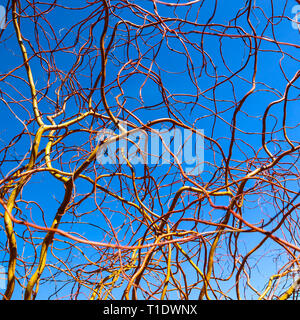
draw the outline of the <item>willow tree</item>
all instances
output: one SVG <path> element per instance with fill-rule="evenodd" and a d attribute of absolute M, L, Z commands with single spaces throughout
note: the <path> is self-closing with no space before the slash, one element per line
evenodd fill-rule
<path fill-rule="evenodd" d="M 5 9 L 5 29 L 1 30 L 1 79 L 0 196 L 1 246 L 0 263 L 7 272 L 6 290 L 0 292 L 4 299 L 59 299 L 297 299 L 299 255 L 299 116 L 299 33 L 297 21 L 297 5 L 295 1 L 204 1 L 170 1 L 98 0 L 71 4 L 64 1 L 25 1 L 9 0 Z"/>

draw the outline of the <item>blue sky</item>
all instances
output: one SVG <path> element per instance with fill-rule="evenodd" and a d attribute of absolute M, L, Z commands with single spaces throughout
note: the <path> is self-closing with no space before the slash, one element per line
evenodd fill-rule
<path fill-rule="evenodd" d="M 134 62 L 139 56 L 136 49 L 137 45 L 144 55 L 140 61 L 158 75 L 167 89 L 168 101 L 181 121 L 191 124 L 197 129 L 203 129 L 206 135 L 217 140 L 227 155 L 231 133 L 230 124 L 235 106 L 251 87 L 254 59 L 253 53 L 246 66 L 250 41 L 248 37 L 238 38 L 239 33 L 232 27 L 236 24 L 247 34 L 253 34 L 244 14 L 234 22 L 233 18 L 242 7 L 241 1 L 218 1 L 215 15 L 210 22 L 212 26 L 206 29 L 203 38 L 205 56 L 199 54 L 203 28 L 187 24 L 181 28 L 193 46 L 169 34 L 168 40 L 161 41 L 162 33 L 152 27 L 142 30 L 135 44 L 129 47 L 128 55 Z M 257 65 L 256 90 L 246 101 L 238 117 L 238 128 L 235 138 L 243 140 L 234 149 L 233 158 L 236 162 L 236 173 L 247 168 L 246 158 L 254 157 L 256 151 L 262 159 L 268 157 L 261 148 L 261 133 L 263 112 L 269 103 L 280 98 L 287 84 L 286 78 L 291 79 L 299 68 L 299 48 L 283 45 L 284 55 L 275 43 L 266 39 L 273 39 L 275 33 L 277 41 L 299 45 L 299 32 L 291 27 L 291 20 L 274 18 L 273 30 L 260 8 L 264 10 L 266 16 L 280 16 L 285 5 L 286 16 L 293 18 L 291 11 L 295 1 L 277 1 L 272 15 L 270 1 L 256 1 L 255 16 L 251 14 L 250 18 L 258 36 L 257 43 L 259 50 Z M 65 187 L 46 172 L 33 176 L 22 192 L 22 199 L 32 202 L 27 204 L 20 200 L 17 205 L 24 211 L 22 218 L 31 219 L 37 224 L 50 224 L 63 197 Z M 124 93 L 120 100 L 126 99 L 125 106 L 144 122 L 164 117 L 173 117 L 167 110 L 158 84 L 148 79 L 141 90 L 141 83 L 147 79 L 144 74 L 129 77 L 122 86 Z M 11 109 L 1 102 L 0 149 L 25 128 L 14 114 L 24 121 L 32 112 L 30 103 L 21 100 L 30 96 L 28 86 L 22 81 L 12 77 L 1 83 L 0 88 Z M 95 196 L 89 183 L 79 179 L 76 185 L 79 201 L 84 193 L 91 192 L 91 196 L 79 205 L 75 211 L 68 212 L 60 227 L 66 231 L 77 232 L 91 240 L 102 241 L 105 234 L 110 233 L 108 223 L 95 206 Z M 78 26 L 73 27 L 82 17 L 92 13 L 98 5 L 82 10 L 68 10 L 56 7 L 47 17 L 58 37 L 65 37 L 64 45 L 73 45 Z M 285 255 L 280 262 L 272 260 L 279 247 L 267 241 L 266 245 L 253 256 L 253 282 L 260 290 L 272 274 L 286 262 Z M 11 21 L 1 36 L 0 49 L 0 72 L 1 76 L 21 63 L 21 55 Z M 162 178 L 168 168 L 162 165 L 153 172 L 153 180 L 164 185 L 161 189 L 162 207 L 156 198 L 154 207 L 157 214 L 167 209 L 175 193 L 182 184 L 178 173 L 173 169 L 168 177 Z M 106 85 L 113 82 L 123 63 L 129 59 L 122 45 L 125 29 L 122 24 L 116 36 L 117 44 L 108 59 Z M 66 171 L 70 170 L 68 162 L 84 154 L 76 148 L 84 143 L 87 151 L 94 147 L 89 133 L 74 133 L 63 140 L 69 151 L 60 158 Z M 88 28 L 97 16 L 82 25 L 81 39 L 69 52 L 55 54 L 56 66 L 66 73 L 76 60 L 78 51 L 88 34 Z M 176 10 L 177 17 L 184 17 L 190 9 L 189 20 L 205 24 L 215 8 L 209 0 L 191 7 L 183 7 Z M 251 223 L 257 223 L 267 215 L 273 215 L 273 205 L 258 202 L 257 195 L 247 197 L 248 209 L 243 213 Z M 205 184 L 212 178 L 215 168 L 222 165 L 221 156 L 206 142 L 205 147 L 205 168 L 200 177 L 194 178 L 197 182 Z M 108 196 L 102 204 L 103 194 L 99 192 L 96 197 L 113 226 L 118 229 L 124 218 L 120 213 L 125 210 L 119 202 Z M 33 58 L 30 62 L 37 88 L 44 88 L 48 76 L 37 58 Z M 32 139 L 26 135 L 10 151 L 9 160 L 21 159 L 28 150 Z M 91 86 L 90 67 L 87 59 L 80 67 L 77 79 L 83 89 Z M 298 101 L 288 101 L 287 124 L 292 127 L 298 124 Z M 34 40 L 35 33 L 30 20 L 22 19 L 22 33 L 37 50 Z M 18 239 L 18 246 L 24 260 L 32 261 L 34 252 L 31 246 L 25 244 L 22 239 Z M 76 95 L 68 101 L 65 117 L 70 116 L 85 106 L 79 104 Z M 246 252 L 258 243 L 260 236 L 240 235 Z M 49 81 L 53 83 L 46 95 L 55 101 L 55 91 L 60 83 L 56 75 L 51 74 Z M 40 96 L 39 108 L 43 113 L 52 112 L 54 107 L 51 101 Z M 106 99 L 114 112 L 116 109 L 115 96 L 121 92 L 115 87 L 109 90 Z M 139 24 L 142 20 L 135 17 L 127 8 L 117 12 L 123 19 Z M 47 299 L 54 286 L 54 282 L 47 282 L 39 291 L 38 298 Z M 106 178 L 102 182 L 116 192 L 121 192 L 119 180 Z M 157 4 L 158 11 L 161 16 L 174 18 L 174 9 Z M 95 261 L 100 258 L 97 250 L 81 245 L 85 253 Z M 16 162 L 5 162 L 1 167 L 1 178 L 16 166 Z M 94 31 L 94 47 L 99 46 L 102 23 Z M 82 263 L 82 255 L 75 248 L 72 252 L 74 265 Z M 133 1 L 149 11 L 153 12 L 151 1 Z M 272 107 L 272 115 L 282 118 L 282 104 Z M 103 112 L 99 92 L 95 92 L 94 100 L 99 112 Z M 299 128 L 287 130 L 290 138 L 295 141 L 299 136 Z M 124 236 L 124 243 L 129 240 L 127 225 L 122 227 L 119 236 Z M 268 130 L 281 127 L 274 119 L 268 119 Z M 89 57 L 92 62 L 100 54 L 99 49 L 91 50 Z M 220 205 L 228 204 L 228 196 L 213 200 Z M 212 221 L 218 221 L 224 214 L 220 211 L 214 211 Z M 204 205 L 200 213 L 204 220 L 209 213 L 209 207 Z M 298 88 L 291 88 L 289 96 L 295 100 L 298 96 Z M 25 77 L 24 67 L 14 71 L 14 76 Z M 102 67 L 99 58 L 95 64 L 93 79 L 97 76 L 96 71 Z M 0 251 L 0 258 L 4 266 L 7 262 L 8 255 Z M 221 38 L 222 47 L 220 52 L 220 37 L 215 34 L 221 31 L 231 36 Z M 144 168 L 140 165 L 135 168 L 137 176 L 143 176 Z M 36 232 L 34 241 L 39 244 L 44 233 Z M 114 166 L 102 168 L 97 172 L 113 172 Z M 291 181 L 289 187 L 298 191 L 298 181 Z M 31 132 L 36 132 L 38 126 L 32 123 L 27 126 Z M 255 268 L 258 258 L 265 254 L 264 262 Z M 71 284 L 59 292 L 63 296 L 70 291 Z M 270 143 L 270 152 L 278 152 L 278 146 Z M 14 298 L 20 298 L 20 286 L 16 287 Z M 219 267 L 229 271 L 229 260 Z M 244 69 L 228 81 L 222 82 L 240 69 Z M 133 195 L 125 190 L 122 194 L 130 200 Z M 56 252 L 67 245 L 59 241 Z M 46 48 L 49 44 L 41 36 L 41 44 Z M 53 152 L 53 157 L 61 157 L 59 149 Z M 174 224 L 180 215 L 180 211 L 172 217 Z M 283 139 L 282 131 L 277 131 L 276 138 Z M 24 227 L 17 226 L 18 233 L 26 232 Z M 117 21 L 117 17 L 111 17 L 110 22 L 113 26 Z M 192 63 L 188 61 L 184 50 L 188 50 Z M 213 90 L 217 72 L 219 85 Z M 45 137 L 41 142 L 41 150 L 48 141 Z M 145 194 L 145 202 L 150 204 L 152 199 Z M 65 5 L 74 6 L 73 1 L 64 1 Z M 191 279 L 196 277 L 194 270 L 190 269 Z M 212 110 L 218 110 L 220 117 L 215 117 Z M 5 239 L 4 231 L 0 230 L 0 239 Z M 282 141 L 281 148 L 286 149 L 288 144 Z M 150 65 L 154 54 L 157 63 Z M 134 121 L 133 117 L 125 115 L 126 120 Z M 82 125 L 74 125 L 72 129 L 81 129 Z M 233 285 L 234 279 L 228 282 L 228 289 Z M 50 47 L 55 41 L 49 35 Z M 206 61 L 206 69 L 202 68 L 204 56 Z M 187 67 L 194 73 L 195 77 L 189 75 Z M 202 232 L 213 229 L 203 226 Z M 129 74 L 131 70 L 123 70 L 123 75 Z M 123 168 L 124 172 L 130 174 L 129 168 Z M 50 35 L 50 27 L 43 25 Z M 265 199 L 270 201 L 270 195 L 265 194 Z M 18 104 L 9 101 L 11 96 Z M 191 227 L 186 221 L 182 226 Z M 56 281 L 63 280 L 63 276 L 59 276 Z M 18 271 L 25 272 L 21 266 Z M 12 89 L 11 82 L 17 87 Z M 50 274 L 48 268 L 44 274 Z M 169 22 L 170 29 L 174 22 Z M 250 290 L 247 295 L 252 298 Z M 111 28 L 106 41 L 107 45 Z M 91 170 L 88 175 L 94 176 Z M 193 205 L 190 212 L 196 209 Z M 198 296 L 195 289 L 194 297 Z M 130 35 L 134 37 L 135 30 Z M 250 181 L 247 188 L 252 186 Z M 88 127 L 88 122 L 83 125 Z"/>

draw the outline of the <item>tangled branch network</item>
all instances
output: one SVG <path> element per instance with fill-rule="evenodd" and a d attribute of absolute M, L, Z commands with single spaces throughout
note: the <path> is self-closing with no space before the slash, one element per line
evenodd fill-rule
<path fill-rule="evenodd" d="M 64 1 L 28 1 L 8 0 L 2 9 L 0 37 L 2 63 L 0 70 L 0 103 L 1 107 L 0 152 L 0 266 L 6 273 L 5 285 L 0 282 L 0 294 L 4 300 L 15 299 L 182 299 L 220 300 L 243 299 L 275 300 L 298 299 L 299 277 L 299 185 L 299 88 L 300 84 L 298 2 L 293 0 L 272 1 L 268 0 L 222 1 L 99 0 L 68 4 Z"/>

